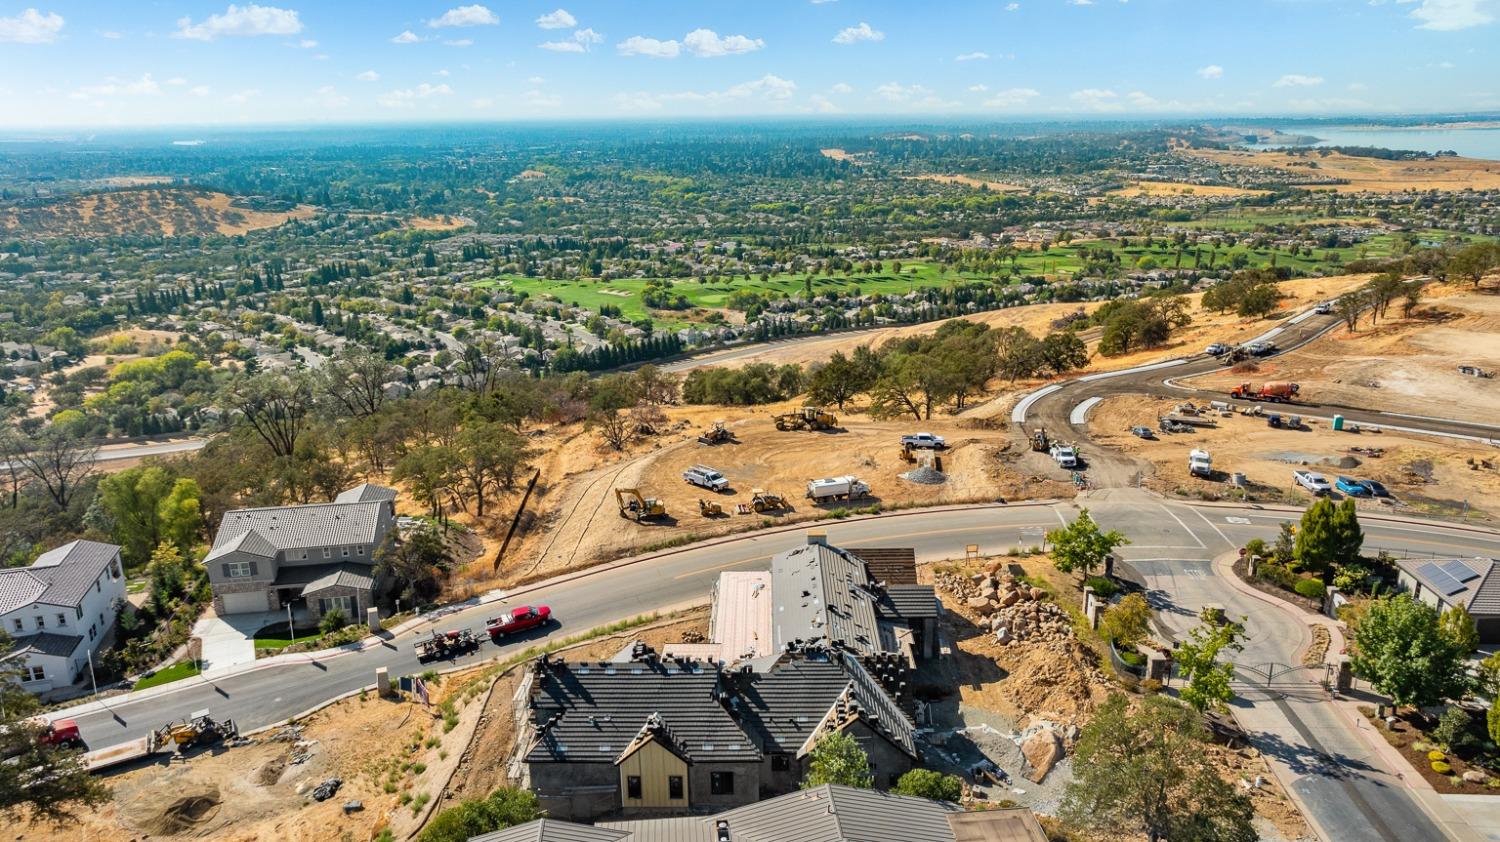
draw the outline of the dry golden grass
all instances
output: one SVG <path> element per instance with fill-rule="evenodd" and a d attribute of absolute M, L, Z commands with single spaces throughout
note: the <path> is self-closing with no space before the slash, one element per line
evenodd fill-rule
<path fill-rule="evenodd" d="M 1118 190 L 1110 191 L 1108 195 L 1128 198 L 1146 196 L 1178 195 L 1183 196 L 1233 197 L 1263 195 L 1270 191 L 1231 187 L 1218 185 L 1207 185 L 1173 182 L 1138 181 Z"/>
<path fill-rule="evenodd" d="M 993 191 L 1002 192 L 1025 192 L 1028 188 L 1018 185 L 1002 182 L 981 179 L 967 175 L 923 174 L 905 177 L 911 180 L 922 180 L 948 184 L 954 184 L 976 188 L 986 188 Z"/>
<path fill-rule="evenodd" d="M 120 190 L 116 192 L 80 194 L 37 206 L 10 209 L 0 214 L 0 231 L 48 236 L 156 235 L 167 236 L 202 234 L 238 235 L 312 216 L 316 209 L 305 204 L 287 212 L 267 212 L 232 206 L 233 197 L 223 193 L 174 188 Z"/>
<path fill-rule="evenodd" d="M 1347 156 L 1336 153 L 1300 155 L 1269 151 L 1255 152 L 1222 150 L 1184 149 L 1181 153 L 1228 165 L 1276 168 L 1292 173 L 1348 180 L 1348 184 L 1308 186 L 1309 190 L 1330 190 L 1343 193 L 1431 190 L 1446 191 L 1500 189 L 1500 162 L 1458 157 L 1447 157 L 1430 160 L 1399 161 Z"/>
<path fill-rule="evenodd" d="M 461 216 L 440 215 L 428 217 L 415 217 L 407 221 L 407 227 L 416 230 L 423 230 L 440 231 L 455 230 L 472 224 L 471 220 Z"/>

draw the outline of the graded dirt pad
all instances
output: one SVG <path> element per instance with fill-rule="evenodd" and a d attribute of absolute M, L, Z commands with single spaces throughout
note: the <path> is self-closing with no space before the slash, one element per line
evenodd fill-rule
<path fill-rule="evenodd" d="M 1346 184 L 1305 186 L 1310 190 L 1330 190 L 1342 193 L 1371 192 L 1487 190 L 1500 188 L 1500 162 L 1458 157 L 1403 161 L 1347 156 L 1338 153 L 1294 155 L 1275 151 L 1247 151 L 1184 149 L 1179 153 L 1233 166 L 1274 168 L 1301 176 L 1348 180 Z"/>
<path fill-rule="evenodd" d="M 1457 365 L 1473 365 L 1492 373 L 1500 373 L 1500 297 L 1429 284 L 1429 297 L 1413 311 L 1411 318 L 1400 317 L 1400 303 L 1392 304 L 1387 317 L 1373 326 L 1364 318 L 1353 333 L 1342 326 L 1301 349 L 1256 363 L 1258 371 L 1239 375 L 1227 370 L 1190 379 L 1188 385 L 1225 392 L 1239 382 L 1290 381 L 1300 383 L 1302 397 L 1312 402 L 1372 408 L 1387 412 L 1447 418 L 1493 424 L 1500 415 L 1500 377 L 1486 379 L 1459 374 Z"/>
<path fill-rule="evenodd" d="M 1157 433 L 1158 439 L 1144 441 L 1128 433 L 1131 426 L 1145 425 L 1155 429 L 1157 416 L 1170 412 L 1178 401 L 1133 396 L 1110 398 L 1095 407 L 1089 418 L 1090 436 L 1098 443 L 1151 463 L 1154 471 L 1145 484 L 1164 493 L 1181 493 L 1193 496 L 1236 498 L 1239 492 L 1231 488 L 1226 478 L 1229 472 L 1244 472 L 1257 499 L 1308 502 L 1312 497 L 1293 484 L 1291 471 L 1305 467 L 1333 481 L 1340 475 L 1377 480 L 1387 487 L 1396 502 L 1360 500 L 1360 508 L 1462 515 L 1487 519 L 1500 515 L 1500 450 L 1486 444 L 1397 432 L 1334 432 L 1325 421 L 1307 421 L 1305 430 L 1271 429 L 1265 419 L 1238 415 L 1216 419 L 1218 426 L 1181 434 Z M 1209 451 L 1218 475 L 1212 479 L 1193 478 L 1187 471 L 1188 452 L 1196 447 Z M 1298 414 L 1296 405 L 1263 405 L 1267 412 Z M 1380 457 L 1350 451 L 1356 447 L 1385 449 Z"/>
<path fill-rule="evenodd" d="M 1245 319 L 1235 315 L 1201 311 L 1197 306 L 1202 294 L 1186 295 L 1193 323 L 1177 331 L 1166 345 L 1117 357 L 1092 356 L 1084 372 L 1115 370 L 1200 352 L 1212 342 L 1244 342 L 1278 325 L 1273 319 Z M 928 334 L 940 328 L 942 321 L 828 336 L 824 339 L 771 344 L 753 354 L 744 355 L 727 362 L 710 364 L 736 368 L 750 363 L 809 364 L 824 361 L 837 349 L 848 353 L 859 344 L 877 348 L 889 340 Z M 996 328 L 1020 326 L 1038 337 L 1054 330 L 1053 323 L 1080 310 L 1091 314 L 1100 303 L 1050 303 L 988 311 L 961 317 Z M 1366 274 L 1296 279 L 1277 284 L 1284 296 L 1279 313 L 1289 316 L 1317 302 L 1328 300 L 1364 284 L 1373 276 Z M 1094 329 L 1080 333 L 1092 352 L 1097 346 L 1100 330 Z"/>
<path fill-rule="evenodd" d="M 316 209 L 305 205 L 288 212 L 259 211 L 232 205 L 234 198 L 224 193 L 172 188 L 144 188 L 73 196 L 49 203 L 0 212 L 0 231 L 49 237 L 119 235 L 127 234 L 168 236 L 200 234 L 237 235 L 312 216 Z"/>
<path fill-rule="evenodd" d="M 923 174 L 905 177 L 911 180 L 920 180 L 948 184 L 955 184 L 975 188 L 982 188 L 998 192 L 1025 192 L 1030 188 L 1020 185 L 983 179 L 968 175 Z"/>
<path fill-rule="evenodd" d="M 472 220 L 462 216 L 441 215 L 443 216 L 413 217 L 407 221 L 407 227 L 415 230 L 430 231 L 444 231 L 455 230 L 473 224 Z"/>
<path fill-rule="evenodd" d="M 1269 191 L 1217 185 L 1208 185 L 1174 182 L 1138 181 L 1130 184 L 1126 187 L 1111 191 L 1106 195 L 1127 198 L 1143 196 L 1186 196 L 1235 197 L 1263 195 Z"/>

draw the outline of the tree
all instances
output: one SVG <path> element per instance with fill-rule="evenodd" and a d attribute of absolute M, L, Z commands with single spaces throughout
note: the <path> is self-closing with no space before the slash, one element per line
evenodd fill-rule
<path fill-rule="evenodd" d="M 1361 291 L 1351 291 L 1340 296 L 1335 300 L 1334 307 L 1335 311 L 1344 321 L 1349 331 L 1353 332 L 1356 329 L 1359 317 L 1365 307 L 1365 294 Z"/>
<path fill-rule="evenodd" d="M 15 819 L 29 815 L 61 824 L 75 809 L 102 805 L 111 799 L 110 790 L 84 767 L 82 752 L 76 749 L 42 744 L 39 740 L 42 727 L 31 719 L 41 708 L 37 698 L 20 687 L 21 660 L 8 659 L 0 662 L 0 756 L 7 759 L 0 763 L 0 814 Z M 10 651 L 13 641 L 0 629 L 0 652 Z"/>
<path fill-rule="evenodd" d="M 41 484 L 58 508 L 66 510 L 81 484 L 94 472 L 98 446 L 89 444 L 61 429 L 49 426 L 38 436 L 30 440 L 15 458 L 27 475 Z"/>
<path fill-rule="evenodd" d="M 454 559 L 443 537 L 431 526 L 420 526 L 409 529 L 404 536 L 393 528 L 375 555 L 377 577 L 388 579 L 391 594 L 413 606 L 426 601 L 438 594 L 441 578 L 445 576 Z"/>
<path fill-rule="evenodd" d="M 1225 710 L 1229 701 L 1235 697 L 1230 685 L 1233 677 L 1234 664 L 1218 662 L 1219 654 L 1225 649 L 1240 651 L 1243 647 L 1239 641 L 1243 630 L 1235 623 L 1225 623 L 1199 625 L 1189 633 L 1189 639 L 1181 643 L 1173 655 L 1177 670 L 1187 680 L 1179 694 L 1181 699 L 1199 713 L 1209 710 Z"/>
<path fill-rule="evenodd" d="M 288 374 L 266 373 L 237 378 L 221 393 L 221 401 L 227 408 L 240 414 L 243 419 L 270 448 L 276 457 L 289 457 L 293 455 L 297 441 L 305 428 L 314 392 L 310 377 L 301 371 Z"/>
<path fill-rule="evenodd" d="M 897 794 L 925 798 L 938 801 L 957 802 L 962 799 L 963 781 L 956 775 L 942 773 L 927 769 L 917 768 L 909 771 L 900 777 L 892 791 Z"/>
<path fill-rule="evenodd" d="M 112 538 L 121 545 L 123 560 L 131 567 L 146 563 L 157 546 L 165 540 L 184 551 L 189 548 L 201 525 L 198 485 L 193 479 L 175 478 L 163 467 L 152 465 L 130 468 L 105 477 L 98 484 L 98 500 L 113 526 Z"/>
<path fill-rule="evenodd" d="M 835 351 L 826 362 L 813 368 L 810 373 L 808 396 L 811 401 L 823 405 L 834 403 L 842 413 L 847 402 L 873 385 L 876 372 L 848 357 L 841 351 Z"/>
<path fill-rule="evenodd" d="M 1151 612 L 1149 604 L 1141 594 L 1132 593 L 1123 597 L 1119 603 L 1107 609 L 1101 620 L 1101 630 L 1106 638 L 1119 647 L 1131 647 L 1148 637 Z"/>
<path fill-rule="evenodd" d="M 1280 290 L 1272 283 L 1259 283 L 1248 287 L 1242 293 L 1236 309 L 1237 314 L 1243 317 L 1262 317 L 1277 309 L 1281 295 Z"/>
<path fill-rule="evenodd" d="M 1325 497 L 1318 500 L 1304 512 L 1295 539 L 1294 557 L 1303 569 L 1323 577 L 1328 581 L 1336 567 L 1357 560 L 1363 541 L 1363 535 L 1352 499 L 1346 499 L 1338 506 Z"/>
<path fill-rule="evenodd" d="M 1471 653 L 1478 648 L 1480 640 L 1476 622 L 1463 604 L 1456 604 L 1441 613 L 1439 620 L 1439 629 L 1442 634 L 1457 644 L 1465 654 Z"/>
<path fill-rule="evenodd" d="M 407 485 L 416 497 L 428 500 L 432 517 L 440 515 L 443 492 L 454 493 L 451 486 L 458 481 L 460 458 L 455 448 L 436 444 L 416 447 L 406 453 L 395 465 L 391 473 L 392 482 Z"/>
<path fill-rule="evenodd" d="M 536 451 L 527 447 L 526 441 L 519 433 L 500 423 L 471 418 L 459 435 L 455 451 L 455 472 L 468 488 L 476 504 L 476 516 L 485 516 L 486 501 L 496 490 L 512 488 L 518 473 L 524 470 L 528 460 L 534 456 Z"/>
<path fill-rule="evenodd" d="M 1500 248 L 1492 243 L 1476 243 L 1465 247 L 1449 260 L 1446 268 L 1447 272 L 1467 280 L 1477 287 L 1488 272 L 1500 265 Z"/>
<path fill-rule="evenodd" d="M 529 791 L 502 787 L 495 790 L 486 798 L 465 800 L 453 807 L 441 811 L 426 824 L 418 838 L 419 842 L 464 842 L 474 836 L 486 834 L 532 821 L 543 816 L 536 794 Z"/>
<path fill-rule="evenodd" d="M 1423 282 L 1416 280 L 1406 281 L 1402 288 L 1402 315 L 1409 318 L 1412 312 L 1420 302 L 1424 291 Z"/>
<path fill-rule="evenodd" d="M 1450 698 L 1461 698 L 1469 689 L 1465 660 L 1467 654 L 1462 644 L 1441 631 L 1437 610 L 1403 593 L 1373 601 L 1352 626 L 1352 666 L 1355 672 L 1370 681 L 1375 688 L 1399 706 L 1426 707 Z"/>
<path fill-rule="evenodd" d="M 998 373 L 1012 382 L 1019 378 L 1031 378 L 1045 365 L 1042 343 L 1023 328 L 1016 325 L 999 331 L 995 346 L 998 360 L 997 367 Z"/>
<path fill-rule="evenodd" d="M 1492 702 L 1487 712 L 1486 722 L 1487 728 L 1487 732 L 1492 742 L 1500 743 L 1500 697 L 1496 697 Z"/>
<path fill-rule="evenodd" d="M 818 739 L 810 753 L 809 767 L 801 785 L 804 790 L 828 784 L 834 784 L 867 789 L 873 787 L 873 777 L 870 770 L 868 755 L 851 735 L 840 731 L 825 734 Z"/>
<path fill-rule="evenodd" d="M 1200 714 L 1163 695 L 1144 696 L 1133 713 L 1125 696 L 1117 694 L 1110 697 L 1080 734 L 1074 758 L 1074 780 L 1068 784 L 1059 815 L 1068 825 L 1110 838 L 1144 835 L 1154 842 L 1251 842 L 1258 838 L 1250 798 L 1222 779 L 1205 749 L 1208 735 Z"/>
<path fill-rule="evenodd" d="M 1060 375 L 1083 367 L 1088 362 L 1089 354 L 1086 344 L 1076 334 L 1066 331 L 1051 332 L 1041 340 L 1040 356 L 1045 368 L 1055 375 Z"/>
<path fill-rule="evenodd" d="M 608 445 L 615 450 L 622 450 L 633 436 L 634 427 L 625 411 L 636 404 L 640 397 L 638 386 L 629 374 L 614 374 L 602 378 L 596 383 L 594 391 L 590 397 L 587 423 L 590 429 L 597 430 Z"/>
<path fill-rule="evenodd" d="M 1372 309 L 1372 317 L 1384 318 L 1390 304 L 1397 296 L 1403 294 L 1404 286 L 1400 274 L 1393 272 L 1388 272 L 1377 276 L 1364 286 Z"/>
<path fill-rule="evenodd" d="M 1117 548 L 1131 542 L 1116 530 L 1103 532 L 1091 516 L 1088 509 L 1084 507 L 1076 519 L 1066 527 L 1048 532 L 1045 537 L 1053 545 L 1052 556 L 1054 565 L 1060 572 L 1069 573 L 1077 571 L 1086 579 L 1096 567 L 1102 566 L 1106 558 Z"/>
<path fill-rule="evenodd" d="M 356 346 L 352 346 L 327 361 L 319 372 L 319 383 L 323 391 L 340 412 L 348 416 L 358 418 L 376 413 L 386 400 L 385 386 L 396 377 L 397 369 L 383 356 Z"/>

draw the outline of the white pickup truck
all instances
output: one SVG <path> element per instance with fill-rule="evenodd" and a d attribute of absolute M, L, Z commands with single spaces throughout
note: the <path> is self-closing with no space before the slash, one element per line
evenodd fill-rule
<path fill-rule="evenodd" d="M 683 479 L 690 484 L 716 492 L 721 491 L 728 487 L 729 481 L 721 472 L 703 465 L 696 465 L 682 472 Z"/>
<path fill-rule="evenodd" d="M 1071 469 L 1078 467 L 1079 461 L 1077 448 L 1071 445 L 1055 444 L 1050 448 L 1050 455 L 1062 469 Z"/>
<path fill-rule="evenodd" d="M 928 432 L 922 432 L 914 434 L 903 435 L 900 440 L 901 445 L 917 449 L 924 449 L 943 450 L 946 446 L 945 439 L 941 436 L 935 435 Z"/>
<path fill-rule="evenodd" d="M 1293 475 L 1295 483 L 1312 493 L 1319 496 L 1331 493 L 1331 486 L 1328 480 L 1323 476 L 1314 472 L 1302 470 L 1294 470 Z"/>

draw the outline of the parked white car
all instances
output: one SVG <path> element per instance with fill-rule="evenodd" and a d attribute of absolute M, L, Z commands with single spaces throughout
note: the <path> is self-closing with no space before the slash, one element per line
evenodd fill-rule
<path fill-rule="evenodd" d="M 721 491 L 728 487 L 730 481 L 720 472 L 705 465 L 696 465 L 682 472 L 683 479 L 690 484 L 716 492 Z"/>
<path fill-rule="evenodd" d="M 941 436 L 935 435 L 928 432 L 921 432 L 901 436 L 901 445 L 915 448 L 941 450 L 946 447 L 945 439 Z"/>
<path fill-rule="evenodd" d="M 1332 487 L 1326 477 L 1311 471 L 1299 470 L 1294 470 L 1293 474 L 1296 484 L 1316 495 L 1326 495 L 1331 493 Z"/>

